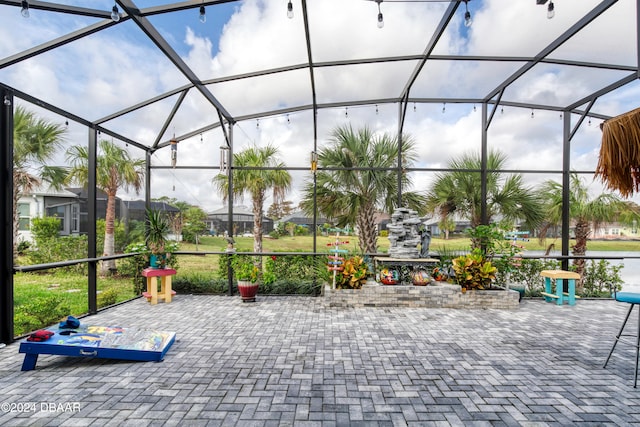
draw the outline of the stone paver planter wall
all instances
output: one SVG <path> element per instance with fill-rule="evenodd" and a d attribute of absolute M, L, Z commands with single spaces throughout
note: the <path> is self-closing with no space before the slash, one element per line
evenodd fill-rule
<path fill-rule="evenodd" d="M 462 294 L 460 285 L 439 282 L 428 286 L 393 286 L 368 284 L 359 289 L 354 290 L 348 289 L 332 290 L 329 286 L 325 287 L 324 298 L 329 307 L 395 307 L 400 306 L 434 308 L 480 308 L 517 309 L 519 305 L 519 292 L 511 290 L 488 290 L 468 291 Z"/>

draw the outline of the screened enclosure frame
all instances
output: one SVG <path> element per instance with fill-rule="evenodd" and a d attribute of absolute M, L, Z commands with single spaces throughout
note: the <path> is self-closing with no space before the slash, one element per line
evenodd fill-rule
<path fill-rule="evenodd" d="M 213 130 L 220 131 L 229 150 L 229 178 L 233 178 L 234 128 L 238 123 L 303 111 L 312 111 L 313 151 L 318 149 L 318 112 L 327 109 L 390 104 L 397 105 L 398 137 L 401 143 L 409 105 L 418 104 L 479 104 L 481 112 L 481 132 L 480 136 L 482 199 L 486 200 L 488 132 L 498 109 L 504 106 L 525 109 L 562 112 L 562 170 L 531 170 L 525 172 L 561 174 L 563 187 L 562 244 L 563 268 L 567 268 L 569 251 L 569 190 L 571 141 L 587 118 L 608 119 L 614 115 L 592 110 L 598 99 L 637 81 L 640 76 L 640 38 L 638 32 L 640 17 L 640 0 L 633 0 L 635 7 L 635 42 L 636 55 L 634 65 L 584 61 L 554 57 L 554 53 L 578 33 L 588 28 L 599 17 L 621 0 L 602 0 L 538 52 L 532 56 L 448 55 L 434 53 L 438 44 L 452 26 L 458 25 L 460 7 L 464 8 L 464 1 L 447 1 L 439 20 L 425 44 L 422 53 L 319 61 L 314 59 L 311 20 L 313 0 L 300 0 L 295 2 L 296 13 L 301 13 L 302 27 L 299 37 L 303 38 L 306 51 L 306 61 L 272 68 L 257 69 L 249 72 L 212 78 L 200 76 L 183 58 L 152 23 L 150 18 L 187 10 L 195 11 L 202 6 L 214 8 L 227 3 L 242 3 L 236 0 L 191 0 L 141 8 L 133 0 L 115 0 L 122 15 L 117 23 L 112 20 L 110 11 L 43 1 L 28 1 L 32 10 L 95 18 L 95 23 L 4 58 L 0 58 L 0 70 L 22 63 L 84 38 L 127 22 L 133 23 L 188 83 L 96 119 L 78 115 L 39 98 L 22 88 L 0 81 L 0 99 L 4 100 L 0 123 L 0 163 L 3 169 L 0 180 L 4 206 L 0 214 L 3 226 L 0 230 L 5 252 L 0 273 L 0 341 L 7 343 L 13 341 L 13 274 L 17 271 L 12 259 L 13 233 L 12 225 L 13 115 L 15 101 L 19 99 L 83 125 L 88 129 L 87 142 L 90 154 L 89 197 L 89 218 L 96 218 L 96 166 L 98 133 L 110 136 L 143 151 L 146 159 L 145 200 L 149 207 L 153 170 L 167 167 L 151 165 L 151 155 L 172 143 L 164 135 L 189 94 L 196 91 L 215 110 L 216 116 L 209 124 L 192 129 L 174 137 L 179 141 Z M 620 72 L 623 76 L 563 105 L 526 102 L 510 99 L 506 91 L 540 64 Z M 294 71 L 308 72 L 308 103 L 236 115 L 209 89 L 213 85 L 229 82 L 246 82 L 250 79 L 287 73 Z M 459 98 L 442 96 L 426 97 L 411 94 L 426 65 L 443 61 L 458 63 L 469 61 L 491 64 L 506 63 L 523 64 L 503 78 L 499 84 L 479 97 Z M 391 63 L 414 64 L 408 76 L 401 84 L 402 89 L 392 97 L 352 99 L 347 98 L 330 102 L 319 101 L 317 73 L 321 70 L 361 65 L 374 65 Z M 110 128 L 109 122 L 174 97 L 175 101 L 161 128 L 151 144 L 146 144 Z M 89 267 L 89 314 L 96 312 L 97 263 L 105 258 L 97 256 L 95 220 L 90 226 L 88 234 L 89 248 L 86 261 Z M 402 171 L 443 171 L 447 169 L 419 168 L 403 168 L 399 154 L 396 173 L 400 184 Z M 22 4 L 21 0 L 0 0 L 0 6 L 17 14 Z M 234 202 L 228 204 L 228 223 L 231 230 Z M 228 200 L 233 200 L 233 183 L 230 179 Z M 487 220 L 486 203 L 482 204 L 483 223 Z M 397 205 L 402 206 L 402 194 L 400 190 L 397 195 Z M 202 167 L 182 165 L 178 169 L 197 169 Z M 314 232 L 313 252 L 317 252 Z M 314 226 L 317 219 L 317 208 L 314 213 Z M 303 168 L 287 167 L 289 171 Z M 579 118 L 572 124 L 572 116 Z M 206 169 L 217 170 L 216 165 Z M 594 171 L 577 171 L 586 174 Z"/>

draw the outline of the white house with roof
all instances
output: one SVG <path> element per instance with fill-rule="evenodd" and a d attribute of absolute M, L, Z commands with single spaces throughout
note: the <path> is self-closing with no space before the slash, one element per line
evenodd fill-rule
<path fill-rule="evenodd" d="M 60 219 L 60 227 L 59 231 L 60 235 L 74 235 L 80 233 L 80 201 L 78 195 L 70 191 L 47 188 L 40 186 L 29 193 L 22 196 L 19 200 L 17 206 L 19 217 L 19 222 L 18 241 L 32 241 L 31 227 L 32 219 L 46 216 Z"/>

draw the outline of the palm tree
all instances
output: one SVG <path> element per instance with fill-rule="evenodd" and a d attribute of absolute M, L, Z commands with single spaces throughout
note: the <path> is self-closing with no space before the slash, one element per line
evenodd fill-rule
<path fill-rule="evenodd" d="M 587 248 L 587 242 L 592 230 L 590 226 L 597 228 L 602 222 L 609 222 L 629 209 L 616 194 L 603 193 L 591 199 L 588 188 L 575 172 L 570 177 L 569 200 L 569 216 L 574 225 L 575 243 L 572 247 L 572 256 L 585 256 Z M 541 238 L 545 237 L 548 229 L 562 222 L 562 185 L 554 180 L 544 182 L 540 189 L 540 194 L 546 202 L 544 206 L 547 220 L 541 231 Z M 576 268 L 576 272 L 582 276 L 585 265 L 585 259 L 574 259 L 573 263 Z M 582 279 L 577 286 L 581 293 Z"/>
<path fill-rule="evenodd" d="M 484 199 L 481 193 L 481 160 L 478 154 L 465 154 L 460 157 L 452 160 L 449 165 L 451 171 L 438 174 L 427 196 L 427 207 L 429 211 L 438 212 L 443 220 L 456 212 L 462 217 L 469 218 L 472 228 L 482 224 L 481 210 Z M 529 228 L 533 229 L 543 222 L 544 214 L 537 193 L 530 187 L 524 186 L 523 177 L 519 174 L 507 175 L 500 172 L 506 160 L 505 155 L 497 151 L 490 151 L 487 157 L 486 202 L 487 222 L 491 223 L 498 218 L 502 221 L 507 222 L 524 221 Z"/>
<path fill-rule="evenodd" d="M 316 200 L 319 213 L 326 217 L 335 219 L 340 227 L 356 224 L 359 235 L 359 249 L 364 253 L 376 253 L 378 232 L 375 220 L 376 210 L 391 212 L 397 207 L 398 177 L 397 173 L 399 145 L 398 138 L 387 134 L 375 135 L 367 126 L 356 131 L 350 126 L 339 126 L 332 131 L 329 143 L 318 152 L 318 165 L 325 169 L 316 173 Z M 410 167 L 416 157 L 414 144 L 411 137 L 405 136 L 402 143 L 402 167 Z M 401 194 L 405 207 L 421 210 L 425 199 L 417 193 L 407 191 Z M 309 182 L 304 186 L 305 197 L 301 205 L 308 214 L 313 214 L 314 182 Z M 401 190 L 405 190 L 411 186 L 410 176 L 402 173 Z"/>
<path fill-rule="evenodd" d="M 102 140 L 98 142 L 99 153 L 97 157 L 96 186 L 107 194 L 107 204 L 105 220 L 105 234 L 103 256 L 109 256 L 115 254 L 115 237 L 114 228 L 117 191 L 122 188 L 126 190 L 132 187 L 137 193 L 143 185 L 145 160 L 132 158 L 129 153 L 112 142 Z M 68 179 L 72 181 L 76 181 L 86 186 L 88 182 L 89 171 L 88 166 L 89 155 L 87 146 L 73 146 L 67 152 L 67 159 L 71 166 Z M 102 263 L 101 272 L 104 275 L 115 269 L 115 260 L 108 260 Z"/>
<path fill-rule="evenodd" d="M 278 159 L 278 148 L 269 145 L 262 147 L 252 146 L 233 155 L 233 197 L 241 200 L 246 192 L 250 195 L 252 202 L 252 210 L 254 218 L 253 234 L 254 238 L 254 252 L 258 253 L 262 252 L 263 228 L 262 222 L 266 192 L 272 188 L 274 203 L 281 203 L 291 187 L 292 177 L 285 169 L 286 165 Z M 229 184 L 228 175 L 220 174 L 213 179 L 214 186 L 226 202 L 227 201 Z"/>
<path fill-rule="evenodd" d="M 18 231 L 19 227 L 18 201 L 23 194 L 30 192 L 44 181 L 51 183 L 54 188 L 59 188 L 66 174 L 65 168 L 45 165 L 63 145 L 66 128 L 60 124 L 56 124 L 37 117 L 33 112 L 27 110 L 19 105 L 15 110 L 14 118 L 13 189 L 13 232 L 14 238 L 13 253 L 14 263 L 17 258 Z"/>

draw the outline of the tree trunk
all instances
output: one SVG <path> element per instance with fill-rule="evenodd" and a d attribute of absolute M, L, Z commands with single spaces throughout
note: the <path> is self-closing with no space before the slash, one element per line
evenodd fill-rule
<path fill-rule="evenodd" d="M 107 256 L 114 255 L 115 251 L 115 234 L 114 230 L 115 214 L 115 206 L 116 198 L 115 192 L 108 191 L 107 205 L 105 219 L 105 236 L 104 241 L 103 256 Z M 101 270 L 101 274 L 106 275 L 116 270 L 116 265 L 115 260 L 102 261 Z"/>
<path fill-rule="evenodd" d="M 356 221 L 358 229 L 359 239 L 359 246 L 360 250 L 363 254 L 368 253 L 377 253 L 377 228 L 375 222 L 375 211 L 373 203 L 368 203 L 362 206 L 358 213 Z"/>
<path fill-rule="evenodd" d="M 253 194 L 253 204 L 254 226 L 253 232 L 254 238 L 254 253 L 262 253 L 262 239 L 263 229 L 262 218 L 263 214 L 264 194 Z M 258 257 L 259 261 L 256 265 L 257 265 L 260 271 L 262 271 L 262 257 Z"/>
<path fill-rule="evenodd" d="M 18 245 L 19 225 L 19 221 L 18 202 L 21 196 L 18 186 L 14 182 L 13 193 L 13 247 L 13 264 L 16 265 L 17 263 L 18 252 L 17 249 Z"/>
<path fill-rule="evenodd" d="M 586 254 L 588 237 L 590 233 L 589 223 L 581 220 L 575 224 L 575 238 L 576 242 L 574 246 L 572 246 L 572 255 L 577 256 L 583 256 Z M 576 268 L 576 272 L 581 275 L 581 279 L 578 280 L 576 284 L 576 293 L 582 293 L 584 284 L 583 285 L 584 280 L 583 275 L 586 263 L 584 259 L 576 259 L 572 262 Z"/>

